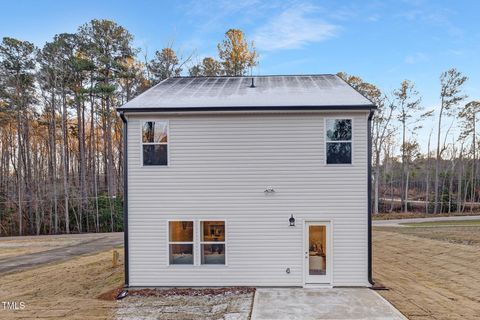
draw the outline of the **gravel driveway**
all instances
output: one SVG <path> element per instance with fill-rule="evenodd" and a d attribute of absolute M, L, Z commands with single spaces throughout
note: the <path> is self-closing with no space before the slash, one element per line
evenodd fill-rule
<path fill-rule="evenodd" d="M 208 319 L 223 320 L 249 320 L 253 302 L 254 292 L 241 291 L 226 289 L 211 289 L 220 291 L 219 293 L 211 294 L 202 294 L 203 289 L 194 289 L 199 294 L 189 295 L 168 294 L 159 296 L 128 296 L 122 300 L 118 301 L 114 319 L 119 320 L 129 320 L 133 319 L 152 320 L 162 319 L 175 320 L 204 320 Z"/>
<path fill-rule="evenodd" d="M 56 239 L 63 240 L 71 238 L 74 239 L 68 245 L 56 247 L 47 250 L 2 258 L 0 260 L 0 274 L 3 274 L 53 262 L 58 262 L 67 260 L 80 255 L 99 252 L 110 248 L 121 247 L 123 244 L 123 233 L 101 233 L 99 234 L 61 235 L 47 236 L 37 236 L 15 237 L 0 238 L 0 249 L 15 247 L 19 250 L 23 247 L 33 246 L 43 241 L 51 241 Z"/>
<path fill-rule="evenodd" d="M 406 223 L 417 223 L 426 222 L 449 221 L 457 221 L 480 220 L 480 214 L 475 216 L 457 216 L 441 217 L 419 218 L 398 219 L 384 220 L 373 220 L 372 225 L 377 227 L 404 227 Z"/>

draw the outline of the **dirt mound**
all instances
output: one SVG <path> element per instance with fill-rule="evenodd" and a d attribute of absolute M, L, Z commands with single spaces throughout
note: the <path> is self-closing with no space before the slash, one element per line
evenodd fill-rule
<path fill-rule="evenodd" d="M 117 295 L 124 290 L 123 286 L 119 286 L 119 287 L 112 290 L 107 291 L 97 296 L 97 299 L 103 300 L 110 301 L 116 300 Z"/>

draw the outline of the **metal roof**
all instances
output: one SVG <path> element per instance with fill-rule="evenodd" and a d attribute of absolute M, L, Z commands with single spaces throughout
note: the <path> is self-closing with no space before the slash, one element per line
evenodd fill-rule
<path fill-rule="evenodd" d="M 236 77 L 177 77 L 166 79 L 117 109 L 121 111 L 191 111 L 214 110 L 243 110 L 322 109 L 366 109 L 375 108 L 371 101 L 366 98 L 336 75 L 321 75 L 250 76 Z M 251 86 L 253 78 L 254 87 Z"/>

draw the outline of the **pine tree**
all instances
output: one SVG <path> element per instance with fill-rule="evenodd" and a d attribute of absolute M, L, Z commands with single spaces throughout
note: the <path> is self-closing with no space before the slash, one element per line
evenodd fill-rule
<path fill-rule="evenodd" d="M 229 29 L 225 34 L 225 39 L 217 45 L 217 47 L 220 59 L 223 66 L 224 74 L 232 76 L 238 76 L 245 75 L 249 69 L 255 67 L 258 63 L 258 55 L 253 42 L 248 44 L 243 32 L 237 29 Z"/>

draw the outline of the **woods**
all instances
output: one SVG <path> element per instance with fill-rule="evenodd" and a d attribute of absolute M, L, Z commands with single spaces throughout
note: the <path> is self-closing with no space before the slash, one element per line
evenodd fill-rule
<path fill-rule="evenodd" d="M 477 153 L 476 125 L 479 102 L 474 100 L 469 101 L 462 89 L 469 78 L 453 68 L 441 73 L 439 80 L 439 105 L 431 110 L 426 110 L 422 103 L 421 96 L 412 81 L 404 80 L 394 92 L 383 92 L 374 85 L 364 81 L 358 77 L 340 73 L 338 75 L 374 102 L 379 107 L 373 119 L 372 145 L 373 161 L 373 213 L 400 211 L 406 212 L 413 211 L 431 213 L 445 213 L 472 211 L 478 210 L 480 205 L 478 192 Z M 424 133 L 430 131 L 426 148 L 419 142 L 422 127 Z"/>
<path fill-rule="evenodd" d="M 60 33 L 39 49 L 31 42 L 5 37 L 0 46 L 0 235 L 52 234 L 76 232 L 110 232 L 122 230 L 123 150 L 122 124 L 116 113 L 115 108 L 125 103 L 153 85 L 169 77 L 183 75 L 187 69 L 195 71 L 195 75 L 243 75 L 256 64 L 257 58 L 253 45 L 247 46 L 243 33 L 234 29 L 227 31 L 225 39 L 220 47 L 225 55 L 218 61 L 210 57 L 204 57 L 202 65 L 193 65 L 193 54 L 186 58 L 179 57 L 173 48 L 167 47 L 156 51 L 153 59 L 143 62 L 138 58 L 140 50 L 133 46 L 133 35 L 123 27 L 110 20 L 93 20 L 77 28 L 77 33 Z"/>
<path fill-rule="evenodd" d="M 229 29 L 217 45 L 218 57 L 196 57 L 194 52 L 182 55 L 170 45 L 156 51 L 151 60 L 133 45 L 134 37 L 128 30 L 110 20 L 93 20 L 77 28 L 77 33 L 60 33 L 40 48 L 27 41 L 4 37 L 0 45 L 0 235 L 48 234 L 78 232 L 106 232 L 122 230 L 123 150 L 122 124 L 115 109 L 164 79 L 174 76 L 238 76 L 250 74 L 260 59 L 253 42 L 248 41 L 241 30 Z M 399 211 L 420 211 L 432 213 L 473 211 L 478 208 L 477 132 L 476 125 L 480 102 L 467 99 L 463 92 L 467 77 L 455 68 L 441 73 L 438 81 L 439 105 L 429 111 L 422 103 L 421 94 L 411 80 L 402 81 L 396 90 L 387 92 L 357 76 L 341 73 L 337 74 L 376 104 L 378 109 L 373 119 L 373 213 Z M 430 132 L 427 145 L 419 141 L 426 141 L 424 132 Z"/>

